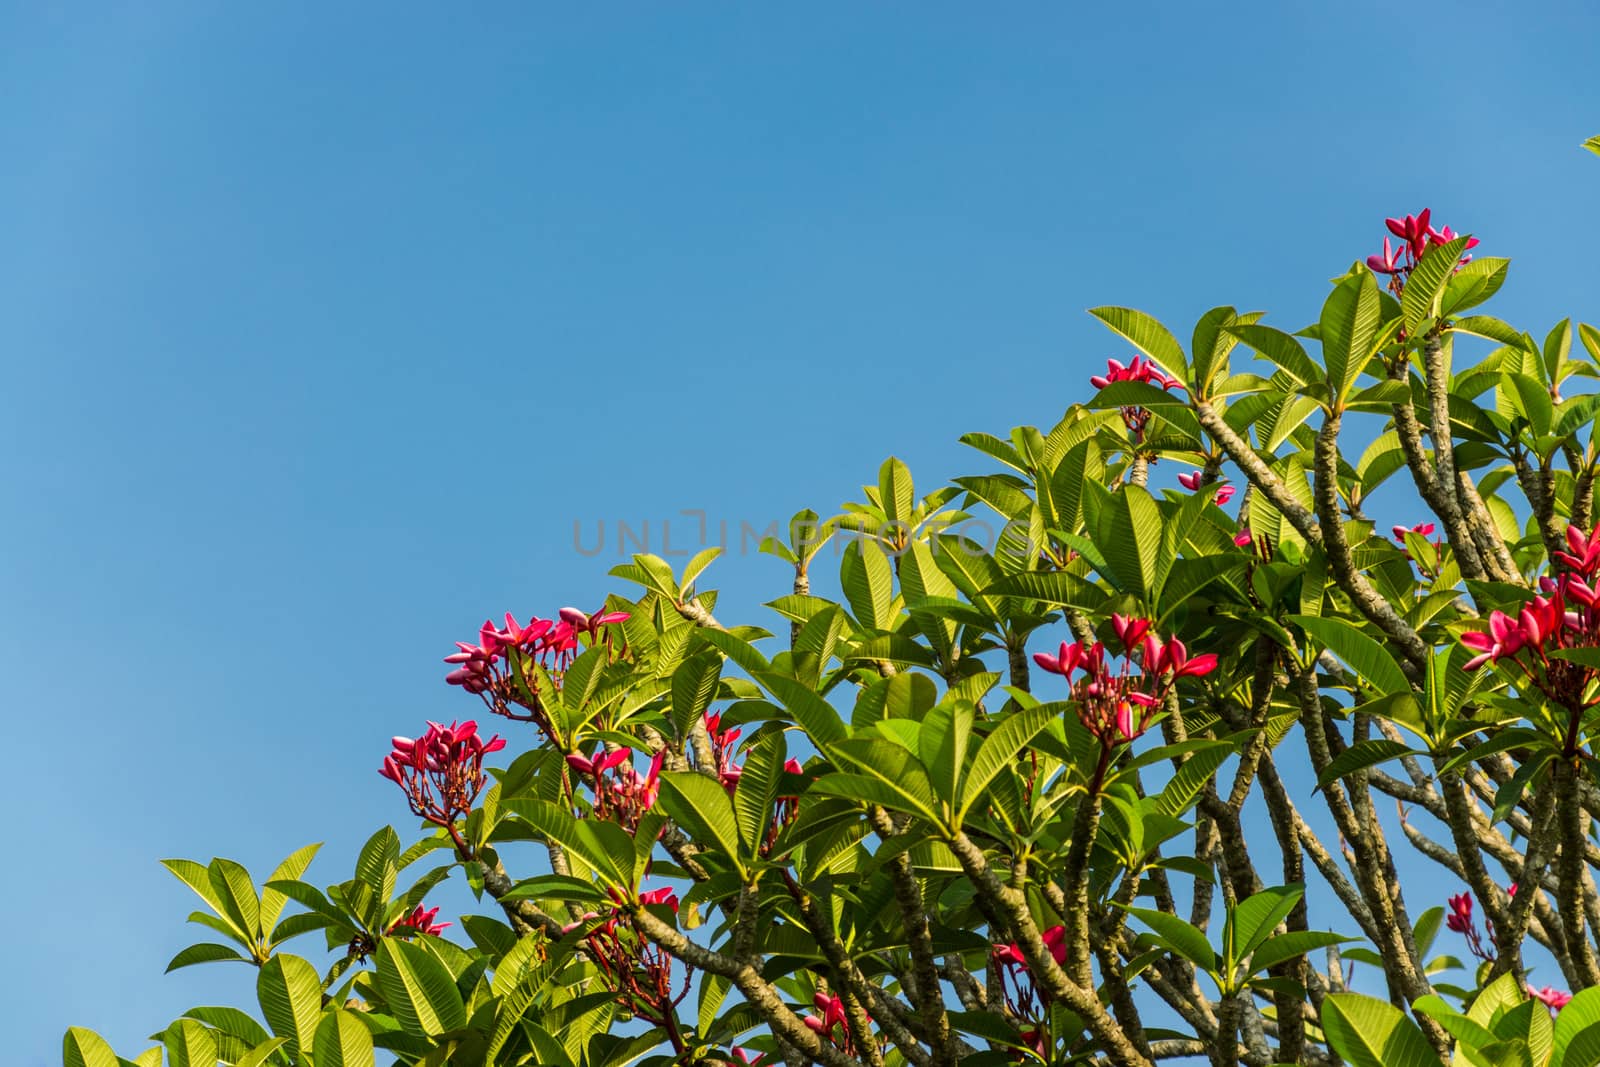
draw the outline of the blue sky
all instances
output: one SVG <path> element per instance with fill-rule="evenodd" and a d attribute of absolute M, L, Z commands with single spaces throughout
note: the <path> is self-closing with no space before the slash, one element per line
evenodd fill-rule
<path fill-rule="evenodd" d="M 233 855 L 258 873 L 309 839 L 329 842 L 312 879 L 343 879 L 366 833 L 407 813 L 375 771 L 389 735 L 473 710 L 442 683 L 441 656 L 488 614 L 600 602 L 620 520 L 658 525 L 686 508 L 761 525 L 808 505 L 829 513 L 894 452 L 928 485 L 987 466 L 955 442 L 964 431 L 1053 422 L 1118 345 L 1082 309 L 1129 302 L 1187 329 L 1205 307 L 1232 302 L 1296 327 L 1314 315 L 1327 280 L 1381 241 L 1381 216 L 1423 208 L 1517 262 L 1494 311 L 1540 334 L 1559 316 L 1593 312 L 1600 162 L 1576 146 L 1600 129 L 1589 51 L 1600 21 L 1585 5 L 1377 4 L 1070 8 L 1066 5 L 626 5 L 219 5 L 0 6 L 0 356 L 7 366 L 0 401 L 0 700 L 8 711 L 12 860 L 0 894 L 10 957 L 0 985 L 26 1064 L 54 1062 L 67 1024 L 98 1027 L 126 1054 L 189 1005 L 248 996 L 250 975 L 212 966 L 160 977 L 169 955 L 205 932 L 181 922 L 192 902 L 156 859 Z M 736 554 L 710 572 L 735 618 L 788 589 L 781 562 Z M 603 557 L 574 551 L 574 520 L 613 531 Z"/>

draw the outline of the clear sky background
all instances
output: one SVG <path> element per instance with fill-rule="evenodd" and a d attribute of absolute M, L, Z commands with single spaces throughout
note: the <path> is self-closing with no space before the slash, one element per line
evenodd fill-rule
<path fill-rule="evenodd" d="M 189 1005 L 250 999 L 252 974 L 216 964 L 160 977 L 168 957 L 207 932 L 182 921 L 195 902 L 157 859 L 232 855 L 259 875 L 300 843 L 329 842 L 310 876 L 322 885 L 347 877 L 359 841 L 385 821 L 413 830 L 396 790 L 374 773 L 389 736 L 475 709 L 443 684 L 441 657 L 488 614 L 596 604 L 615 583 L 616 525 L 675 519 L 674 548 L 687 542 L 682 508 L 760 526 L 808 505 L 828 514 L 897 453 L 925 486 L 990 465 L 955 442 L 961 432 L 1054 421 L 1119 344 L 1082 310 L 1101 303 L 1137 304 L 1187 332 L 1210 305 L 1262 308 L 1291 329 L 1314 317 L 1330 278 L 1381 243 L 1383 216 L 1424 208 L 1517 262 L 1493 311 L 1540 335 L 1561 315 L 1596 316 L 1600 161 L 1576 147 L 1600 128 L 1592 55 L 1600 24 L 1587 4 L 1143 4 L 602 5 L 207 4 L 0 5 L 0 627 L 9 853 L 0 893 L 9 1063 L 56 1064 L 67 1024 L 100 1028 L 125 1056 Z M 722 615 L 775 624 L 755 606 L 789 590 L 783 563 L 737 550 L 706 578 L 726 591 Z M 608 531 L 604 555 L 575 551 L 573 522 Z"/>

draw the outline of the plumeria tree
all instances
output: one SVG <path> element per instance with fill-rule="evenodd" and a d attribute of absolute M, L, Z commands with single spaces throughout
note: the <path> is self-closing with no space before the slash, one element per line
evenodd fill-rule
<path fill-rule="evenodd" d="M 1381 250 L 1334 280 L 1316 322 L 1290 331 L 1226 306 L 1203 314 L 1185 344 L 1151 316 L 1120 306 L 1092 310 L 1133 352 L 1088 380 L 1055 426 L 966 435 L 981 469 L 924 493 L 897 459 L 830 519 L 806 510 L 762 548 L 788 567 L 759 624 L 718 618 L 707 549 L 679 570 L 644 554 L 610 572 L 616 584 L 599 609 L 488 623 L 448 656 L 440 721 L 373 753 L 405 825 L 374 834 L 343 881 L 310 878 L 311 845 L 258 881 L 231 860 L 167 862 L 208 908 L 192 917 L 211 933 L 170 963 L 254 967 L 257 1005 L 193 1008 L 129 1061 L 82 1028 L 65 1035 L 67 1065 L 209 1065 L 768 1064 L 855 1067 L 1167 1062 L 1594 1067 L 1600 1060 L 1595 724 L 1600 695 L 1600 537 L 1594 531 L 1596 396 L 1573 383 L 1600 375 L 1600 330 L 1563 321 L 1539 339 L 1481 311 L 1509 270 L 1424 212 L 1388 220 Z M 485 907 L 443 923 L 429 896 L 448 878 L 464 879 Z"/>

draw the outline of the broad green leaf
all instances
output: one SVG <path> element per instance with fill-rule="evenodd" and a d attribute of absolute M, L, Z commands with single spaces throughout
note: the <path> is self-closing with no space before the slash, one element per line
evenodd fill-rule
<path fill-rule="evenodd" d="M 78 1027 L 71 1027 L 66 1031 L 63 1041 L 63 1067 L 118 1067 L 118 1058 L 108 1043 L 94 1031 Z"/>
<path fill-rule="evenodd" d="M 208 868 L 191 860 L 183 859 L 167 859 L 160 862 L 201 898 L 222 920 L 241 944 L 250 945 L 250 934 L 229 916 L 226 904 L 213 885 Z"/>
<path fill-rule="evenodd" d="M 1326 997 L 1321 1021 L 1331 1048 L 1353 1067 L 1440 1067 L 1440 1061 L 1419 1027 L 1391 1004 L 1362 994 L 1344 993 Z"/>
<path fill-rule="evenodd" d="M 309 962 L 297 956 L 279 953 L 262 965 L 257 977 L 257 993 L 263 1016 L 274 1034 L 286 1038 L 291 1057 L 298 1056 L 301 1050 L 310 1049 L 321 1008 L 322 984 L 317 972 Z"/>
<path fill-rule="evenodd" d="M 707 649 L 686 657 L 673 672 L 671 682 L 672 722 L 678 738 L 688 737 L 695 722 L 703 716 L 715 697 L 722 668 L 722 656 L 714 650 Z"/>
<path fill-rule="evenodd" d="M 1325 931 L 1291 931 L 1269 939 L 1252 953 L 1250 965 L 1253 971 L 1265 970 L 1316 949 L 1353 940 L 1352 938 Z"/>
<path fill-rule="evenodd" d="M 1324 372 L 1318 367 L 1295 337 L 1273 327 L 1259 324 L 1242 324 L 1229 327 L 1228 332 L 1275 365 L 1301 386 L 1307 387 L 1323 384 Z"/>
<path fill-rule="evenodd" d="M 1154 801 L 1155 809 L 1164 816 L 1177 817 L 1187 810 L 1216 771 L 1235 751 L 1234 744 L 1219 740 L 1195 751 L 1174 774 Z"/>
<path fill-rule="evenodd" d="M 1099 518 L 1099 543 L 1118 587 L 1148 604 L 1154 600 L 1160 581 L 1159 567 L 1163 535 L 1160 511 L 1151 495 L 1141 486 L 1127 485 L 1108 502 Z"/>
<path fill-rule="evenodd" d="M 1158 938 L 1176 953 L 1207 972 L 1215 973 L 1217 969 L 1216 953 L 1210 944 L 1205 933 L 1174 915 L 1151 909 L 1128 907 L 1126 911 L 1137 917 L 1153 930 Z"/>
<path fill-rule="evenodd" d="M 464 1027 L 467 1019 L 461 995 L 449 970 L 433 955 L 423 948 L 401 940 L 385 938 L 380 945 L 377 954 L 377 984 L 390 1008 L 407 1033 L 421 1037 L 434 1037 Z"/>
<path fill-rule="evenodd" d="M 965 701 L 940 703 L 923 721 L 918 738 L 918 756 L 922 765 L 927 769 L 935 797 L 946 810 L 954 811 L 959 806 L 961 773 L 964 768 L 974 720 L 973 704 Z"/>
<path fill-rule="evenodd" d="M 391 827 L 385 827 L 372 835 L 363 846 L 357 860 L 355 873 L 358 880 L 369 888 L 381 902 L 387 902 L 394 892 L 401 849 L 398 836 Z"/>
<path fill-rule="evenodd" d="M 208 877 L 216 894 L 226 910 L 225 915 L 236 926 L 247 932 L 254 951 L 261 938 L 261 928 L 259 902 L 252 879 L 245 868 L 232 860 L 217 858 L 208 866 Z"/>
<path fill-rule="evenodd" d="M 182 1018 L 175 1021 L 162 1036 L 169 1067 L 216 1067 L 218 1056 L 217 1044 L 210 1031 L 200 1023 L 192 1019 Z"/>
<path fill-rule="evenodd" d="M 621 826 L 608 821 L 576 818 L 568 811 L 550 802 L 529 798 L 512 798 L 503 802 L 505 808 L 528 822 L 541 836 L 562 846 L 573 856 L 581 860 L 613 887 L 630 889 L 634 864 L 632 840 Z"/>
<path fill-rule="evenodd" d="M 1300 626 L 1307 634 L 1341 659 L 1362 679 L 1381 693 L 1396 693 L 1409 691 L 1410 686 L 1402 670 L 1381 644 L 1350 623 L 1340 619 L 1322 616 L 1293 615 L 1288 618 Z"/>
<path fill-rule="evenodd" d="M 1350 774 L 1361 771 L 1412 752 L 1411 748 L 1403 743 L 1381 738 L 1364 740 L 1352 745 L 1331 760 L 1317 779 L 1317 788 L 1322 788 Z"/>
<path fill-rule="evenodd" d="M 1439 314 L 1440 304 L 1446 285 L 1457 266 L 1468 239 L 1464 234 L 1443 245 L 1436 245 L 1429 247 L 1407 279 L 1401 299 L 1406 331 L 1414 337 L 1419 335 L 1425 325 Z"/>
<path fill-rule="evenodd" d="M 792 715 L 817 747 L 826 753 L 831 745 L 843 739 L 848 732 L 836 710 L 812 689 L 792 678 L 769 671 L 755 672 L 755 679 L 774 696 Z"/>
<path fill-rule="evenodd" d="M 165 969 L 169 973 L 174 970 L 199 963 L 225 961 L 250 962 L 248 958 L 233 948 L 215 943 L 198 943 L 189 946 L 173 957 Z"/>
<path fill-rule="evenodd" d="M 891 628 L 893 623 L 892 607 L 894 596 L 892 569 L 881 547 L 874 541 L 856 540 L 846 546 L 841 564 L 841 585 L 855 617 L 862 626 L 870 630 L 883 630 Z"/>
<path fill-rule="evenodd" d="M 914 486 L 911 473 L 905 464 L 897 458 L 891 456 L 881 465 L 879 473 L 879 492 L 881 505 L 887 518 L 892 522 L 911 525 L 915 508 Z"/>
<path fill-rule="evenodd" d="M 1239 902 L 1232 914 L 1235 959 L 1245 958 L 1271 936 L 1275 928 L 1289 913 L 1304 894 L 1304 886 L 1297 884 L 1266 888 Z"/>
<path fill-rule="evenodd" d="M 1320 319 L 1321 337 L 1331 403 L 1334 410 L 1342 410 L 1345 397 L 1363 370 L 1379 331 L 1381 306 L 1374 276 L 1369 270 L 1361 269 L 1348 276 L 1335 286 L 1324 305 Z"/>
<path fill-rule="evenodd" d="M 340 1009 L 325 1014 L 316 1030 L 313 1046 L 317 1067 L 375 1067 L 375 1050 L 371 1031 L 352 1012 Z"/>
<path fill-rule="evenodd" d="M 1180 344 L 1166 327 L 1147 313 L 1126 307 L 1103 306 L 1090 309 L 1089 313 L 1100 320 L 1114 332 L 1122 336 L 1166 371 L 1182 379 L 1187 377 L 1187 360 Z"/>
<path fill-rule="evenodd" d="M 957 812 L 957 820 L 961 821 L 998 774 L 1013 766 L 1025 747 L 1060 713 L 1061 704 L 1046 704 L 1010 713 L 978 746 L 967 774 Z"/>
<path fill-rule="evenodd" d="M 314 843 L 302 847 L 289 855 L 275 868 L 266 880 L 269 884 L 274 881 L 295 881 L 300 879 L 321 847 L 321 843 Z M 260 921 L 263 932 L 269 934 L 276 926 L 287 898 L 283 893 L 264 885 L 260 895 Z"/>
<path fill-rule="evenodd" d="M 1548 1067 L 1596 1067 L 1600 1062 L 1600 987 L 1592 987 L 1576 993 L 1570 1002 L 1558 1014 L 1554 1023 L 1552 1051 Z"/>
<path fill-rule="evenodd" d="M 282 1037 L 275 1037 L 255 1047 L 238 1061 L 235 1067 L 264 1067 L 271 1062 L 276 1062 L 275 1058 L 279 1049 L 288 1043 L 287 1039 Z"/>
<path fill-rule="evenodd" d="M 662 775 L 662 802 L 668 814 L 688 830 L 692 837 L 704 844 L 714 844 L 741 868 L 744 851 L 740 846 L 739 834 L 731 800 L 721 784 L 698 772 L 676 772 Z"/>
<path fill-rule="evenodd" d="M 777 795 L 787 753 L 784 732 L 771 732 L 762 736 L 749 750 L 732 799 L 739 834 L 749 855 L 755 856 L 766 833 Z"/>

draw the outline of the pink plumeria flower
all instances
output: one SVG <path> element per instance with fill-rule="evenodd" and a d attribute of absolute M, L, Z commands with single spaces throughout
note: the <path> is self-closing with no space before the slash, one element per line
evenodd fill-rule
<path fill-rule="evenodd" d="M 1382 255 L 1372 255 L 1367 257 L 1366 263 L 1374 272 L 1392 275 L 1402 270 L 1399 258 L 1400 253 L 1391 247 L 1391 241 L 1386 237 L 1384 241 L 1384 250 Z"/>
<path fill-rule="evenodd" d="M 1536 990 L 1531 984 L 1526 986 L 1526 990 L 1530 996 L 1545 1004 L 1552 1012 L 1556 1012 L 1567 1005 L 1573 998 L 1573 994 L 1547 986 Z"/>
<path fill-rule="evenodd" d="M 1407 533 L 1414 533 L 1425 538 L 1435 532 L 1435 524 L 1430 522 L 1414 525 L 1409 527 L 1398 525 L 1392 526 L 1392 534 L 1395 540 L 1403 544 Z"/>
<path fill-rule="evenodd" d="M 1465 670 L 1476 670 L 1485 663 L 1513 656 L 1523 648 L 1526 641 L 1525 635 L 1515 620 L 1497 609 L 1491 613 L 1489 632 L 1471 631 L 1461 634 L 1460 639 L 1462 644 L 1479 653 L 1464 665 Z"/>

